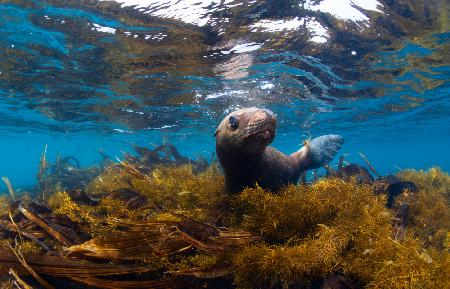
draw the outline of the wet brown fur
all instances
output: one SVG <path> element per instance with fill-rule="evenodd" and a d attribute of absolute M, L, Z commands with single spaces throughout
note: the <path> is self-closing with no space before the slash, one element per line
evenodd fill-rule
<path fill-rule="evenodd" d="M 255 108 L 245 108 L 233 112 L 226 117 L 220 124 L 216 132 L 216 151 L 225 174 L 225 182 L 227 191 L 234 193 L 239 192 L 246 187 L 252 187 L 256 184 L 264 188 L 274 192 L 278 190 L 283 186 L 297 182 L 300 176 L 308 167 L 307 146 L 296 152 L 290 155 L 286 155 L 272 147 L 268 146 L 274 140 L 276 129 L 276 119 L 272 112 L 263 109 Z M 230 123 L 230 117 L 237 118 L 240 127 L 233 129 Z"/>

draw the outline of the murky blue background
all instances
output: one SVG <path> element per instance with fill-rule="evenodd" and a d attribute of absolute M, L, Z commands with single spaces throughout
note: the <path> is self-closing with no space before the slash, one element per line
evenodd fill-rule
<path fill-rule="evenodd" d="M 150 146 L 167 141 L 176 145 L 182 153 L 194 157 L 199 154 L 209 157 L 214 153 L 214 130 L 219 121 L 229 112 L 237 107 L 256 106 L 269 108 L 277 114 L 279 126 L 274 146 L 287 153 L 297 150 L 305 139 L 327 133 L 342 134 L 347 141 L 340 154 L 347 154 L 346 161 L 362 163 L 359 152 L 364 153 L 378 171 L 384 174 L 406 168 L 425 169 L 435 165 L 450 171 L 450 109 L 449 4 L 445 1 L 351 1 L 347 0 L 295 1 L 130 0 L 114 1 L 63 1 L 0 1 L 0 175 L 7 175 L 16 187 L 34 184 L 41 152 L 48 144 L 48 159 L 54 159 L 57 154 L 77 157 L 84 167 L 100 161 L 99 150 L 119 158 L 124 151 L 132 151 L 132 145 Z"/>

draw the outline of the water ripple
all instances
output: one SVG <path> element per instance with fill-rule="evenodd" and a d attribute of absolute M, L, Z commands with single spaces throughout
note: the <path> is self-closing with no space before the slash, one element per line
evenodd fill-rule
<path fill-rule="evenodd" d="M 28 132 L 59 135 L 88 133 L 100 137 L 115 135 L 126 141 L 143 133 L 159 131 L 183 138 L 198 141 L 211 132 L 226 112 L 241 106 L 262 106 L 274 110 L 280 118 L 280 133 L 287 141 L 291 128 L 297 128 L 303 137 L 332 131 L 351 137 L 365 137 L 370 140 L 385 137 L 399 138 L 427 131 L 449 131 L 449 33 L 442 15 L 442 3 L 438 1 L 424 5 L 419 1 L 405 5 L 400 1 L 238 1 L 210 1 L 133 0 L 73 2 L 53 0 L 49 1 L 8 1 L 0 4 L 0 111 L 3 115 L 0 125 L 1 135 L 17 135 Z"/>

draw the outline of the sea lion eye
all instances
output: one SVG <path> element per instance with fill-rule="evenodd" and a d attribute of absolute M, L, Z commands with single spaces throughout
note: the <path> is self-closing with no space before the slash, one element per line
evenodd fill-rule
<path fill-rule="evenodd" d="M 239 122 L 237 118 L 233 116 L 230 116 L 229 119 L 230 128 L 234 130 L 238 128 L 239 126 Z"/>

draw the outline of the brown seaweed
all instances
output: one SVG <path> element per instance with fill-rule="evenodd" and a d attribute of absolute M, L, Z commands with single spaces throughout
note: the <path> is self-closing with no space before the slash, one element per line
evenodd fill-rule
<path fill-rule="evenodd" d="M 15 256 L 16 256 L 22 266 L 45 288 L 48 289 L 53 289 L 55 288 L 51 285 L 45 280 L 35 272 L 35 271 L 27 262 L 25 258 L 20 250 L 20 248 L 16 243 L 16 247 L 14 248 L 8 243 Z"/>
<path fill-rule="evenodd" d="M 41 156 L 41 158 L 38 175 L 37 174 L 38 182 L 37 189 L 40 193 L 41 197 L 41 202 L 45 200 L 47 195 L 51 195 L 59 191 L 74 192 L 74 195 L 83 195 L 79 192 L 84 190 L 88 182 L 95 177 L 101 172 L 101 168 L 98 166 L 94 166 L 86 168 L 80 168 L 79 162 L 75 157 L 71 156 L 62 158 L 59 155 L 54 163 L 48 163 L 46 159 L 46 147 Z"/>
<path fill-rule="evenodd" d="M 359 154 L 364 161 L 371 171 L 373 173 L 377 176 L 379 177 L 381 176 L 375 169 L 365 155 L 361 153 L 359 153 Z"/>
<path fill-rule="evenodd" d="M 234 284 L 240 288 L 300 288 L 402 288 L 406 287 L 445 288 L 450 270 L 448 254 L 450 235 L 448 190 L 450 183 L 448 175 L 436 169 L 425 172 L 405 171 L 396 176 L 388 176 L 370 180 L 368 171 L 352 165 L 341 166 L 335 171 L 329 167 L 329 177 L 312 183 L 286 187 L 277 196 L 259 188 L 247 189 L 234 197 L 223 192 L 223 177 L 215 164 L 199 172 L 171 149 L 166 151 L 176 158 L 166 158 L 159 147 L 155 154 L 143 148 L 138 156 L 104 166 L 98 175 L 92 174 L 88 183 L 84 182 L 78 191 L 90 196 L 87 201 L 72 192 L 54 191 L 56 187 L 44 181 L 45 196 L 37 191 L 38 203 L 16 192 L 4 197 L 5 206 L 0 216 L 0 242 L 18 244 L 13 248 L 0 248 L 0 274 L 14 282 L 23 288 L 34 286 L 43 281 L 54 287 L 113 288 L 233 288 Z M 60 158 L 61 167 L 55 171 L 56 177 L 69 166 L 80 171 L 73 159 Z M 42 177 L 53 177 L 48 169 Z M 392 206 L 386 206 L 388 198 L 392 198 Z M 72 285 L 60 285 L 69 279 Z M 54 164 L 45 165 L 56 169 Z"/>
<path fill-rule="evenodd" d="M 140 172 L 144 173 L 148 173 L 154 168 L 159 165 L 170 165 L 179 166 L 188 164 L 192 167 L 194 172 L 198 172 L 203 171 L 209 166 L 209 162 L 204 158 L 200 156 L 197 160 L 192 160 L 184 156 L 179 153 L 175 146 L 166 143 L 156 147 L 153 149 L 145 148 L 147 147 L 133 146 L 138 156 L 133 156 L 129 154 L 125 155 L 125 162 L 130 164 L 137 168 Z"/>
<path fill-rule="evenodd" d="M 71 242 L 59 232 L 50 226 L 43 220 L 29 211 L 20 204 L 19 203 L 18 209 L 25 217 L 34 223 L 39 227 L 43 229 L 46 233 L 52 237 L 63 245 L 67 246 L 71 244 Z"/>
<path fill-rule="evenodd" d="M 345 166 L 339 171 L 339 175 L 342 177 L 347 178 L 355 178 L 358 182 L 365 183 L 369 183 L 373 182 L 374 179 L 366 168 L 358 165 L 356 164 L 350 164 Z"/>
<path fill-rule="evenodd" d="M 194 283 L 191 278 L 187 278 L 183 276 L 174 276 L 172 277 L 168 277 L 155 280 L 126 281 L 111 280 L 92 277 L 82 278 L 77 277 L 71 278 L 74 280 L 84 284 L 92 286 L 96 288 L 113 289 L 146 289 L 150 288 L 159 289 L 186 288 L 190 288 Z"/>
<path fill-rule="evenodd" d="M 34 268 L 37 273 L 55 276 L 56 277 L 75 277 L 104 276 L 126 275 L 127 274 L 140 273 L 154 271 L 154 269 L 147 266 L 125 265 L 98 264 L 82 260 L 68 259 L 54 254 L 35 254 L 27 256 L 26 255 L 27 263 Z M 2 249 L 0 252 L 0 260 L 3 265 L 8 265 L 18 270 L 23 271 L 23 269 L 17 265 L 21 264 L 17 257 L 9 251 Z"/>
<path fill-rule="evenodd" d="M 32 287 L 25 282 L 25 281 L 20 278 L 16 272 L 12 269 L 10 269 L 9 273 L 14 279 L 15 280 L 14 283 L 18 288 L 28 289 L 32 289 Z M 4 288 L 3 285 L 2 288 Z"/>

